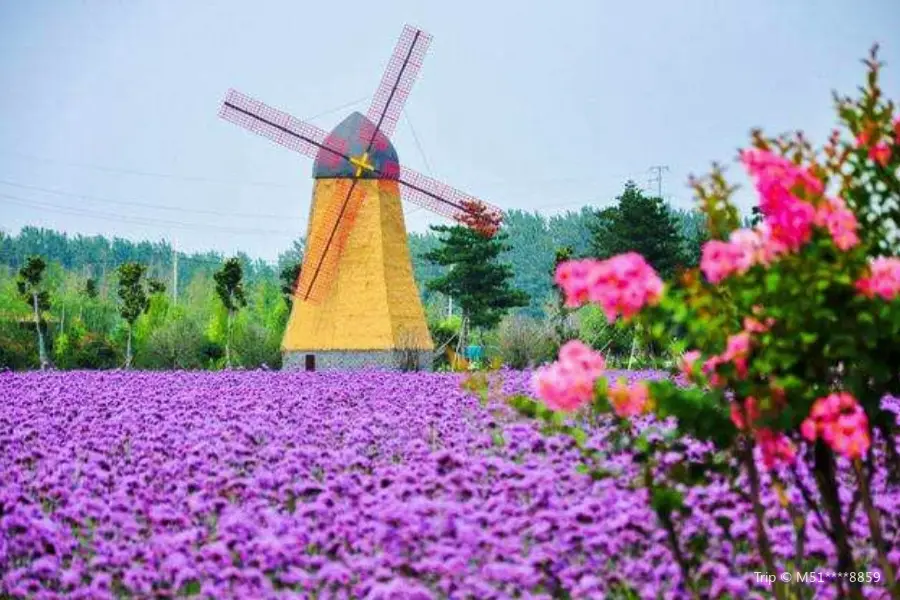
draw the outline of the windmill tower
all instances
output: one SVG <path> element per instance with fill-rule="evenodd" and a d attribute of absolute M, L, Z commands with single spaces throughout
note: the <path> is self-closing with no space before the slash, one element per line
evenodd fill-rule
<path fill-rule="evenodd" d="M 282 343 L 284 368 L 321 369 L 373 367 L 396 368 L 398 352 L 416 352 L 419 368 L 430 368 L 433 346 L 413 275 L 400 197 L 492 236 L 501 221 L 501 211 L 442 183 L 402 166 L 390 139 L 431 40 L 431 35 L 406 25 L 366 116 L 353 112 L 329 133 L 231 89 L 220 110 L 220 117 L 314 159 L 313 174 L 315 180 L 304 259 L 296 289 L 293 307 Z"/>

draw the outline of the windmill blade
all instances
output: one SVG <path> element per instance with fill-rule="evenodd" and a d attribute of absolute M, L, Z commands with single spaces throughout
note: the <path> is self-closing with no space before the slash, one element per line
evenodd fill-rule
<path fill-rule="evenodd" d="M 324 131 L 313 125 L 303 122 L 288 114 L 267 105 L 242 93 L 232 89 L 227 94 L 219 113 L 220 117 L 292 150 L 316 159 L 321 152 L 327 160 L 339 161 L 347 158 L 344 140 L 328 137 Z"/>
<path fill-rule="evenodd" d="M 406 24 L 399 39 L 368 112 L 367 117 L 385 136 L 390 137 L 393 133 L 406 100 L 416 79 L 425 55 L 432 39 L 431 35 Z"/>
<path fill-rule="evenodd" d="M 420 173 L 401 166 L 399 170 L 399 181 L 402 185 L 401 192 L 404 199 L 444 216 L 463 223 L 471 212 L 472 207 L 478 205 L 484 207 L 488 213 L 495 215 L 498 219 L 503 215 L 502 210 L 496 207 Z"/>
<path fill-rule="evenodd" d="M 339 187 L 333 194 L 342 199 L 322 209 L 326 211 L 323 215 L 313 214 L 313 226 L 307 245 L 299 280 L 296 286 L 298 299 L 311 301 L 317 303 L 324 299 L 335 277 L 337 270 L 338 262 L 365 195 L 363 188 L 357 184 L 359 179 L 335 179 L 334 184 Z"/>

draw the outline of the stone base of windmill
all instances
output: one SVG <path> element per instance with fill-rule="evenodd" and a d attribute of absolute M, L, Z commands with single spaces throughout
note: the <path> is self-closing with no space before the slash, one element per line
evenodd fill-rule
<path fill-rule="evenodd" d="M 283 352 L 282 370 L 325 371 L 374 369 L 398 371 L 432 371 L 434 352 L 425 350 L 399 350 L 343 351 L 307 351 L 295 350 Z"/>

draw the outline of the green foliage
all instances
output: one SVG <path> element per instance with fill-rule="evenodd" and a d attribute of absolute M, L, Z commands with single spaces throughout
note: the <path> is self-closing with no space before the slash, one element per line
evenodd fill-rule
<path fill-rule="evenodd" d="M 236 258 L 230 258 L 224 263 L 222 268 L 214 274 L 214 278 L 216 286 L 216 291 L 222 303 L 229 312 L 232 313 L 247 305 L 247 302 L 244 291 L 243 280 L 243 273 L 240 261 Z"/>
<path fill-rule="evenodd" d="M 470 228 L 462 226 L 431 226 L 432 230 L 442 235 L 440 247 L 426 254 L 425 258 L 432 263 L 450 268 L 446 274 L 428 282 L 427 288 L 452 296 L 462 309 L 469 325 L 474 328 L 491 328 L 498 324 L 508 309 L 528 303 L 527 295 L 511 287 L 512 270 L 510 265 L 498 262 L 499 255 L 508 248 L 503 242 L 507 238 L 503 232 L 491 237 L 487 237 Z"/>
<path fill-rule="evenodd" d="M 40 364 L 38 351 L 34 341 L 34 333 L 15 320 L 3 319 L 0 323 L 0 369 L 22 370 L 38 368 Z"/>
<path fill-rule="evenodd" d="M 286 304 L 290 307 L 292 306 L 295 289 L 301 273 L 302 262 L 296 262 L 285 267 L 280 271 L 281 291 L 282 295 Z"/>
<path fill-rule="evenodd" d="M 99 294 L 99 292 L 97 284 L 97 280 L 93 278 L 89 278 L 85 281 L 84 288 L 84 293 L 87 298 L 91 300 L 96 300 Z"/>
<path fill-rule="evenodd" d="M 628 181 L 622 194 L 617 199 L 617 205 L 599 211 L 592 227 L 592 252 L 599 258 L 605 258 L 631 251 L 639 252 L 663 278 L 668 278 L 687 262 L 684 253 L 685 242 L 681 235 L 676 218 L 661 199 L 645 196 L 632 181 Z"/>
<path fill-rule="evenodd" d="M 117 270 L 118 276 L 118 295 L 121 301 L 120 308 L 120 315 L 130 326 L 134 325 L 140 315 L 144 313 L 149 307 L 149 300 L 147 292 L 143 284 L 143 279 L 146 272 L 146 266 L 135 262 L 130 262 L 121 265 Z"/>

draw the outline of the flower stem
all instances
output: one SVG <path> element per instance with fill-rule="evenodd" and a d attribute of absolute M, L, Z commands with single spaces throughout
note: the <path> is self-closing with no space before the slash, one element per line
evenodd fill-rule
<path fill-rule="evenodd" d="M 893 600 L 900 600 L 900 587 L 897 586 L 893 569 L 885 553 L 886 544 L 884 540 L 880 522 L 880 514 L 872 499 L 868 479 L 863 471 L 862 462 L 857 458 L 853 463 L 864 507 L 868 516 L 869 527 L 873 542 L 876 548 L 879 564 L 883 572 L 887 586 Z"/>
<path fill-rule="evenodd" d="M 833 455 L 827 446 L 820 440 L 814 445 L 814 469 L 815 477 L 822 501 L 830 522 L 833 535 L 832 539 L 836 547 L 838 558 L 837 572 L 847 573 L 856 571 L 852 550 L 849 541 L 849 532 L 843 519 L 835 474 L 835 464 Z M 849 597 L 862 600 L 862 596 L 860 583 L 850 581 L 848 585 Z M 836 583 L 840 597 L 844 597 L 841 578 L 837 578 Z"/>
<path fill-rule="evenodd" d="M 700 600 L 700 597 L 694 585 L 693 579 L 690 572 L 690 567 L 681 549 L 675 528 L 670 513 L 657 510 L 656 514 L 666 532 L 670 548 L 680 568 L 685 587 L 690 593 L 693 600 Z M 644 478 L 646 487 L 652 499 L 655 487 L 650 465 L 646 464 L 644 472 Z"/>
<path fill-rule="evenodd" d="M 773 554 L 765 523 L 765 511 L 760 499 L 760 484 L 759 475 L 753 454 L 753 445 L 748 441 L 744 446 L 741 454 L 747 471 L 750 485 L 750 495 L 753 506 L 756 528 L 757 545 L 767 571 L 771 574 L 777 573 Z M 774 582 L 773 587 L 774 597 L 779 599 L 784 597 L 781 582 Z"/>

